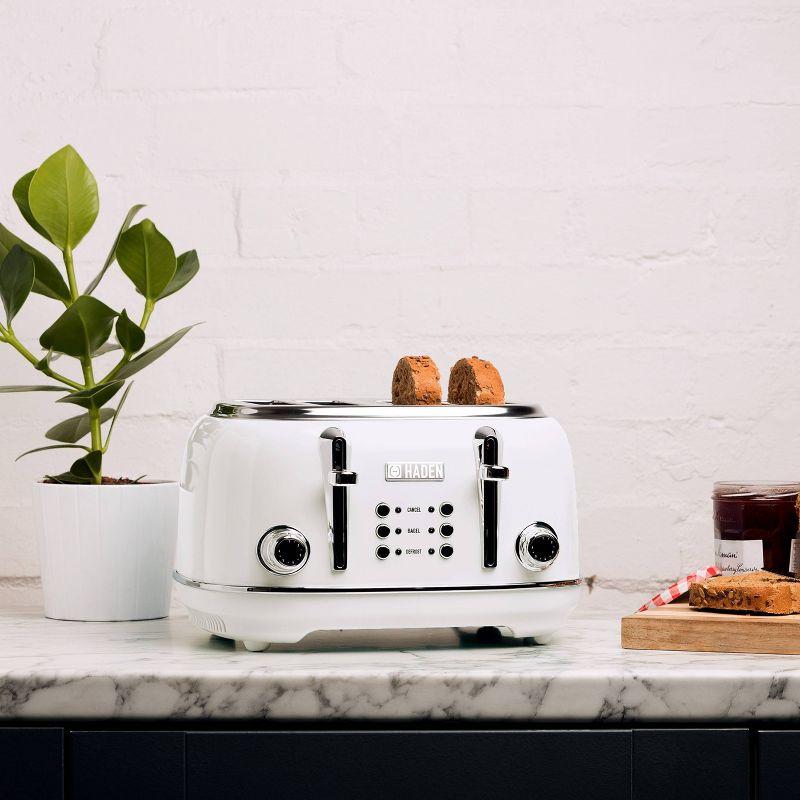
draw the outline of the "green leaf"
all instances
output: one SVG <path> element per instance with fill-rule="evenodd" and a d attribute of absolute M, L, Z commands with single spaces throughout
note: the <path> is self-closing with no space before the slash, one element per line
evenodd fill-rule
<path fill-rule="evenodd" d="M 100 301 L 90 296 L 82 295 L 70 306 L 62 314 L 41 336 L 39 341 L 43 348 L 55 350 L 77 358 L 92 356 L 109 338 L 117 313 Z"/>
<path fill-rule="evenodd" d="M 97 185 L 94 177 L 83 160 L 72 146 L 68 145 L 46 159 L 36 171 L 29 184 L 28 199 L 32 215 L 47 232 L 49 239 L 61 250 L 74 249 L 90 230 L 98 214 L 99 202 Z"/>
<path fill-rule="evenodd" d="M 90 481 L 77 478 L 69 472 L 65 472 L 58 475 L 47 475 L 45 476 L 48 481 L 58 484 L 79 485 L 88 485 Z"/>
<path fill-rule="evenodd" d="M 126 230 L 122 235 L 116 249 L 116 257 L 123 271 L 131 280 L 137 289 L 146 299 L 155 301 L 167 287 L 175 274 L 177 266 L 174 250 L 171 244 L 157 229 L 151 220 L 146 219 Z"/>
<path fill-rule="evenodd" d="M 174 333 L 151 348 L 141 353 L 135 358 L 123 366 L 118 372 L 116 377 L 126 379 L 149 365 L 165 353 L 190 331 L 196 325 L 190 325 Z"/>
<path fill-rule="evenodd" d="M 101 479 L 102 457 L 102 451 L 98 450 L 92 450 L 85 456 L 75 461 L 70 468 L 69 473 L 82 482 L 93 483 L 99 483 Z"/>
<path fill-rule="evenodd" d="M 33 257 L 35 266 L 35 278 L 32 291 L 47 297 L 69 303 L 71 297 L 69 288 L 60 271 L 46 256 L 19 238 L 0 223 L 0 260 L 4 259 L 14 245 L 18 245 Z"/>
<path fill-rule="evenodd" d="M 58 358 L 61 354 L 55 352 L 50 348 L 45 354 L 35 365 L 35 369 L 42 371 L 47 371 L 50 367 L 51 361 Z"/>
<path fill-rule="evenodd" d="M 56 444 L 58 445 L 53 445 L 36 448 L 21 453 L 14 461 L 17 461 L 26 456 L 34 453 L 56 449 L 81 449 L 89 453 L 91 449 L 82 445 L 72 444 Z"/>
<path fill-rule="evenodd" d="M 7 322 L 9 326 L 29 295 L 33 285 L 35 273 L 33 258 L 18 245 L 14 245 L 0 264 L 0 298 L 5 309 Z"/>
<path fill-rule="evenodd" d="M 123 350 L 117 342 L 108 341 L 91 353 L 93 358 L 115 351 Z M 35 368 L 40 369 L 44 367 L 49 367 L 50 363 L 57 360 L 62 357 L 62 353 L 53 351 L 52 347 L 37 364 Z"/>
<path fill-rule="evenodd" d="M 90 432 L 90 417 L 88 412 L 67 419 L 59 423 L 51 428 L 45 433 L 45 437 L 51 440 L 73 444 L 81 439 Z M 102 408 L 99 413 L 101 424 L 114 417 L 114 409 L 106 408 Z"/>
<path fill-rule="evenodd" d="M 29 203 L 29 187 L 36 170 L 32 170 L 21 177 L 14 186 L 12 191 L 12 195 L 20 211 L 25 219 L 34 230 L 46 239 L 50 240 L 49 235 L 36 220 L 31 211 Z"/>
<path fill-rule="evenodd" d="M 184 286 L 196 275 L 199 270 L 199 259 L 195 250 L 190 250 L 177 257 L 177 267 L 174 276 L 162 293 L 158 296 L 160 300 L 176 292 Z"/>
<path fill-rule="evenodd" d="M 84 293 L 88 295 L 92 293 L 100 282 L 105 273 L 113 263 L 116 257 L 116 251 L 122 234 L 129 229 L 131 223 L 135 216 L 141 209 L 145 207 L 143 204 L 136 204 L 128 212 L 118 232 L 114 242 L 103 266 L 98 274 L 87 287 Z"/>
<path fill-rule="evenodd" d="M 47 476 L 47 478 L 57 483 L 66 484 L 74 484 L 83 485 L 101 482 L 102 451 L 94 451 L 89 451 L 87 455 L 75 461 L 67 472 L 54 476 Z"/>
<path fill-rule="evenodd" d="M 0 386 L 0 393 L 23 392 L 50 391 L 64 392 L 68 390 L 64 387 L 53 385 L 12 385 L 10 386 Z"/>
<path fill-rule="evenodd" d="M 95 357 L 106 354 L 110 352 L 117 351 L 122 349 L 118 343 L 109 341 L 102 345 L 93 352 L 93 357 Z"/>
<path fill-rule="evenodd" d="M 124 384 L 124 380 L 116 380 L 111 382 L 99 385 L 91 388 L 73 392 L 57 400 L 56 402 L 74 403 L 87 409 L 98 409 L 106 404 L 121 388 Z"/>
<path fill-rule="evenodd" d="M 127 386 L 118 404 L 111 421 L 106 437 L 104 445 L 104 449 L 107 449 L 110 441 L 111 435 L 120 412 L 126 400 L 128 395 L 134 384 L 131 381 Z"/>
<path fill-rule="evenodd" d="M 129 319 L 125 310 L 123 310 L 117 319 L 115 328 L 117 339 L 124 350 L 129 353 L 136 353 L 143 347 L 145 340 L 145 331 L 135 323 Z"/>

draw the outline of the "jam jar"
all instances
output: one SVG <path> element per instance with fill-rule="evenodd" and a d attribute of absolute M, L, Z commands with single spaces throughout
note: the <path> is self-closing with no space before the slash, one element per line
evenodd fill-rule
<path fill-rule="evenodd" d="M 718 569 L 726 575 L 763 569 L 786 575 L 792 574 L 798 524 L 797 502 L 800 483 L 740 482 L 716 482 L 712 491 L 715 543 L 715 562 Z"/>

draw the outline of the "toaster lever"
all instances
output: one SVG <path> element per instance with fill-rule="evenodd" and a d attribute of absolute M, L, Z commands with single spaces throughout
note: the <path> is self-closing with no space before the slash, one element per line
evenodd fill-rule
<path fill-rule="evenodd" d="M 510 473 L 508 468 L 502 466 L 483 464 L 481 467 L 481 479 L 485 481 L 498 481 L 508 479 Z"/>
<path fill-rule="evenodd" d="M 346 439 L 339 428 L 329 428 L 320 436 L 323 467 L 328 485 L 325 489 L 326 508 L 328 519 L 331 546 L 332 568 L 336 571 L 347 570 L 348 523 L 348 487 L 357 484 L 357 473 L 347 469 L 348 448 Z"/>
<path fill-rule="evenodd" d="M 346 486 L 355 485 L 357 482 L 357 473 L 347 470 L 332 470 L 329 475 L 329 481 L 332 486 Z"/>
<path fill-rule="evenodd" d="M 476 452 L 478 463 L 478 482 L 481 520 L 483 555 L 483 567 L 488 568 L 495 568 L 497 564 L 499 509 L 499 482 L 508 479 L 510 472 L 507 467 L 499 465 L 499 441 L 494 429 L 486 427 L 478 430 L 476 434 Z"/>

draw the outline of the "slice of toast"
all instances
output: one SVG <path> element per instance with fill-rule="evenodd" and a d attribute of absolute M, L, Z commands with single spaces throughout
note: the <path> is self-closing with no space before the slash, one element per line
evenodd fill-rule
<path fill-rule="evenodd" d="M 800 580 L 764 571 L 756 571 L 729 576 L 721 576 L 713 577 L 701 582 L 691 584 L 689 595 L 690 605 L 695 608 L 727 611 L 781 615 L 800 613 Z"/>
<path fill-rule="evenodd" d="M 473 355 L 471 358 L 463 358 L 456 362 L 451 369 L 448 386 L 448 402 L 452 404 L 473 405 L 502 405 L 505 401 L 505 394 L 503 382 L 497 369 L 491 362 Z"/>
<path fill-rule="evenodd" d="M 393 374 L 392 383 L 392 404 L 397 405 L 437 405 L 441 403 L 442 394 L 439 371 L 431 356 L 405 356 L 398 361 Z"/>

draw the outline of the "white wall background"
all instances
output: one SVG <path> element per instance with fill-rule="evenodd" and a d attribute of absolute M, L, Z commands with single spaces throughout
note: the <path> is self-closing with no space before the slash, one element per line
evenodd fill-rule
<path fill-rule="evenodd" d="M 180 250 L 197 248 L 203 271 L 187 289 L 159 306 L 150 326 L 153 337 L 201 319 L 205 324 L 137 379 L 108 462 L 111 473 L 175 477 L 191 421 L 223 396 L 387 396 L 392 366 L 402 353 L 430 353 L 445 371 L 457 357 L 480 353 L 500 366 L 510 398 L 537 401 L 564 423 L 572 439 L 580 493 L 584 571 L 606 585 L 648 590 L 711 559 L 710 489 L 713 479 L 800 477 L 800 8 L 794 0 L 591 0 L 568 2 L 345 0 L 8 2 L 0 2 L 0 218 L 17 232 L 26 230 L 9 194 L 15 180 L 65 143 L 75 144 L 99 178 L 101 218 L 76 254 L 84 285 L 100 265 L 127 207 L 139 201 Z M 0 396 L 0 600 L 36 598 L 38 566 L 29 494 L 31 482 L 68 459 L 39 454 L 14 465 L 15 454 L 42 443 L 43 430 L 66 414 L 47 395 Z M 18 317 L 17 329 L 32 345 L 60 306 L 36 297 Z M 0 350 L 1 383 L 29 382 L 35 375 L 8 348 Z M 139 314 L 136 296 L 119 274 L 107 282 L 104 300 Z"/>

